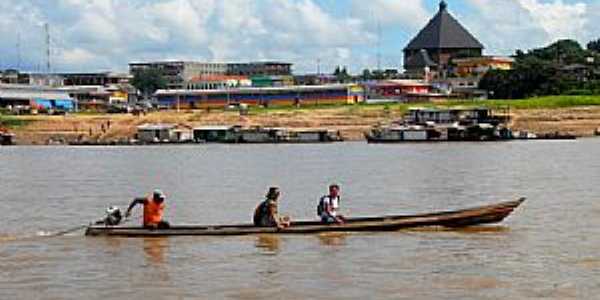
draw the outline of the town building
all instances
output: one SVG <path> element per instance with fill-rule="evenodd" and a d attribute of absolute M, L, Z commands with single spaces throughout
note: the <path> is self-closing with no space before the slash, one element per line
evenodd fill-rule
<path fill-rule="evenodd" d="M 338 82 L 337 76 L 330 74 L 305 74 L 303 75 L 295 75 L 293 79 L 294 79 L 294 85 L 317 85 L 334 84 Z"/>
<path fill-rule="evenodd" d="M 227 74 L 229 75 L 246 76 L 250 77 L 255 76 L 291 76 L 292 74 L 291 68 L 293 64 L 289 63 L 270 61 L 265 62 L 260 62 L 238 63 L 227 63 Z"/>
<path fill-rule="evenodd" d="M 244 87 L 248 87 L 252 86 L 252 81 L 249 77 L 245 76 L 223 75 L 201 75 L 194 77 L 187 82 L 186 89 L 193 90 L 209 90 L 222 89 Z"/>
<path fill-rule="evenodd" d="M 137 63 L 129 63 L 130 73 L 134 75 L 142 70 L 151 69 L 158 69 L 167 82 L 167 89 L 184 89 L 189 87 L 204 86 L 210 86 L 210 82 L 206 84 L 202 83 L 198 84 L 194 83 L 199 77 L 206 76 L 234 76 L 269 78 L 270 81 L 277 82 L 277 77 L 282 76 L 291 76 L 291 68 L 292 64 L 280 62 L 261 62 L 239 63 L 220 63 L 204 62 L 182 61 L 158 61 L 160 62 Z M 218 82 L 215 86 L 221 86 Z"/>
<path fill-rule="evenodd" d="M 70 95 L 78 101 L 80 110 L 105 110 L 114 105 L 123 106 L 136 101 L 136 90 L 130 83 L 133 78 L 133 75 L 128 74 L 109 72 L 99 72 L 95 73 L 58 73 L 63 79 L 62 89 L 70 93 Z"/>
<path fill-rule="evenodd" d="M 196 77 L 204 75 L 227 75 L 227 64 L 223 63 L 200 62 L 184 61 L 158 61 L 156 62 L 135 62 L 129 64 L 130 74 L 134 75 L 144 70 L 153 69 L 158 70 L 167 82 L 167 89 L 185 89 L 187 82 Z"/>
<path fill-rule="evenodd" d="M 20 73 L 18 70 L 12 69 L 7 69 L 5 70 L 0 72 L 0 83 L 7 84 L 29 84 L 29 78 L 28 74 L 24 73 Z"/>
<path fill-rule="evenodd" d="M 104 110 L 111 105 L 125 105 L 135 101 L 136 95 L 136 89 L 129 83 L 133 76 L 126 74 L 107 72 L 85 73 L 21 73 L 15 70 L 7 70 L 2 75 L 0 82 L 8 84 L 19 84 L 25 86 L 29 86 L 31 90 L 48 89 L 65 93 L 79 104 L 76 108 L 84 110 L 89 109 L 100 110 Z"/>
<path fill-rule="evenodd" d="M 408 44 L 404 50 L 404 68 L 408 74 L 423 74 L 429 72 L 436 72 L 439 76 L 444 76 L 452 59 L 459 57 L 478 57 L 482 55 L 484 47 L 479 41 L 448 12 L 446 1 L 441 1 L 439 5 L 439 11 L 429 22 Z"/>
<path fill-rule="evenodd" d="M 109 72 L 100 72 L 96 73 L 63 73 L 57 74 L 63 77 L 63 86 L 106 86 L 122 84 L 129 84 L 133 77 L 132 75 L 128 74 Z"/>
<path fill-rule="evenodd" d="M 453 75 L 460 77 L 482 77 L 490 70 L 512 70 L 515 59 L 510 57 L 496 56 L 481 56 L 479 57 L 456 58 L 452 60 Z"/>
<path fill-rule="evenodd" d="M 294 77 L 290 75 L 258 75 L 250 77 L 252 86 L 255 87 L 276 87 L 289 86 L 294 85 Z"/>
<path fill-rule="evenodd" d="M 372 81 L 364 84 L 365 88 L 366 100 L 368 102 L 374 102 L 386 100 L 390 100 L 402 102 L 407 102 L 411 99 L 420 95 L 423 96 L 432 93 L 432 86 L 430 83 L 420 80 L 400 79 L 402 80 L 394 80 Z"/>
<path fill-rule="evenodd" d="M 37 73 L 22 73 L 24 78 L 26 78 L 24 84 L 36 86 L 59 87 L 64 85 L 64 77 L 59 74 Z"/>
<path fill-rule="evenodd" d="M 12 85 L 0 84 L 0 107 L 8 109 L 15 113 L 59 112 L 57 111 L 66 112 L 76 110 L 76 101 L 65 91 L 55 88 L 38 86 L 22 85 Z"/>
<path fill-rule="evenodd" d="M 253 106 L 292 106 L 331 104 L 350 104 L 364 101 L 364 91 L 361 86 L 352 84 L 335 84 L 337 85 L 303 86 L 263 87 L 259 88 L 255 87 L 247 87 L 213 90 L 159 90 L 154 94 L 159 105 L 171 108 L 183 108 L 187 109 L 202 108 L 221 108 L 233 105 L 238 105 L 243 104 Z"/>

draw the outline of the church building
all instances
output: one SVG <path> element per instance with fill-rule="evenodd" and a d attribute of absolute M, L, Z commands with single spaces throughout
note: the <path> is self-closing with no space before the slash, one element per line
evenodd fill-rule
<path fill-rule="evenodd" d="M 404 50 L 404 67 L 407 74 L 424 75 L 430 71 L 434 72 L 443 76 L 448 70 L 449 61 L 453 58 L 464 57 L 478 57 L 482 56 L 484 46 L 464 27 L 448 12 L 448 7 L 446 2 L 442 0 L 439 5 L 439 11 L 429 22 L 409 43 Z"/>

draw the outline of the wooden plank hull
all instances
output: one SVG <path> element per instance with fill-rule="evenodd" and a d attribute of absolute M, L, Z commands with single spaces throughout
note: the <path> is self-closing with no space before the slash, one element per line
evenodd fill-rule
<path fill-rule="evenodd" d="M 223 236 L 269 234 L 308 234 L 326 232 L 336 232 L 393 231 L 401 229 L 418 227 L 439 226 L 455 228 L 477 225 L 497 223 L 502 221 L 516 209 L 520 204 L 524 202 L 526 198 L 521 198 L 517 200 L 463 210 L 414 215 L 356 218 L 349 219 L 345 224 L 325 224 L 315 221 L 305 221 L 293 222 L 290 227 L 281 230 L 270 227 L 257 227 L 251 224 L 231 225 L 183 225 L 173 226 L 168 229 L 148 229 L 140 227 L 113 226 L 93 225 L 88 227 L 85 234 L 89 236 L 113 236 L 136 237 L 173 236 Z"/>

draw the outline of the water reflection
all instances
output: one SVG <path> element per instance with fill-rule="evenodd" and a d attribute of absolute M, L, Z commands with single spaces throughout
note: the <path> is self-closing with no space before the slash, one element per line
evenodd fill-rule
<path fill-rule="evenodd" d="M 122 238 L 111 237 L 107 237 L 105 238 L 99 239 L 103 245 L 102 246 L 103 249 L 112 254 L 117 255 L 122 251 Z"/>
<path fill-rule="evenodd" d="M 346 239 L 347 233 L 332 232 L 330 233 L 324 233 L 317 235 L 318 238 L 321 245 L 326 246 L 342 246 L 346 245 Z"/>
<path fill-rule="evenodd" d="M 17 240 L 17 237 L 13 235 L 4 234 L 0 234 L 0 243 L 7 242 L 11 242 Z"/>
<path fill-rule="evenodd" d="M 482 225 L 480 226 L 474 226 L 455 228 L 436 226 L 422 227 L 405 229 L 401 231 L 406 233 L 415 232 L 454 232 L 468 234 L 494 233 L 504 233 L 509 231 L 510 229 L 509 227 L 500 225 Z"/>
<path fill-rule="evenodd" d="M 165 251 L 168 247 L 168 238 L 162 237 L 156 237 L 152 238 L 143 238 L 143 248 L 147 262 L 151 265 L 164 265 L 165 261 Z"/>
<path fill-rule="evenodd" d="M 281 239 L 279 236 L 275 235 L 258 235 L 255 243 L 255 247 L 260 250 L 264 254 L 269 254 L 273 255 L 278 253 L 280 249 Z"/>

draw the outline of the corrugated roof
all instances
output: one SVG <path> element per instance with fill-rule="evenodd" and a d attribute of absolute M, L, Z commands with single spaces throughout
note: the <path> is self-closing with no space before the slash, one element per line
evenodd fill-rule
<path fill-rule="evenodd" d="M 173 129 L 177 126 L 174 124 L 167 124 L 159 123 L 153 124 L 147 123 L 136 127 L 139 130 L 166 130 Z"/>
<path fill-rule="evenodd" d="M 233 129 L 233 126 L 225 126 L 216 125 L 212 126 L 207 126 L 195 127 L 192 129 L 197 130 L 215 130 L 213 131 L 222 130 L 228 130 Z"/>
<path fill-rule="evenodd" d="M 357 86 L 356 84 L 331 84 L 333 85 L 297 86 L 264 87 L 243 87 L 227 89 L 199 90 L 157 90 L 154 95 L 171 95 L 180 94 L 195 95 L 229 93 L 250 93 L 271 92 L 284 91 L 288 92 L 315 91 L 320 91 L 336 89 L 350 89 Z"/>
<path fill-rule="evenodd" d="M 439 11 L 419 33 L 410 41 L 405 50 L 435 49 L 444 48 L 484 49 L 484 46 L 456 20 L 447 10 L 447 5 L 445 1 L 441 1 Z"/>
<path fill-rule="evenodd" d="M 69 100 L 72 100 L 68 93 L 58 90 L 40 89 L 30 88 L 32 89 L 18 88 L 5 88 L 0 86 L 0 98 L 9 99 L 25 99 L 23 100 L 34 99 Z"/>

